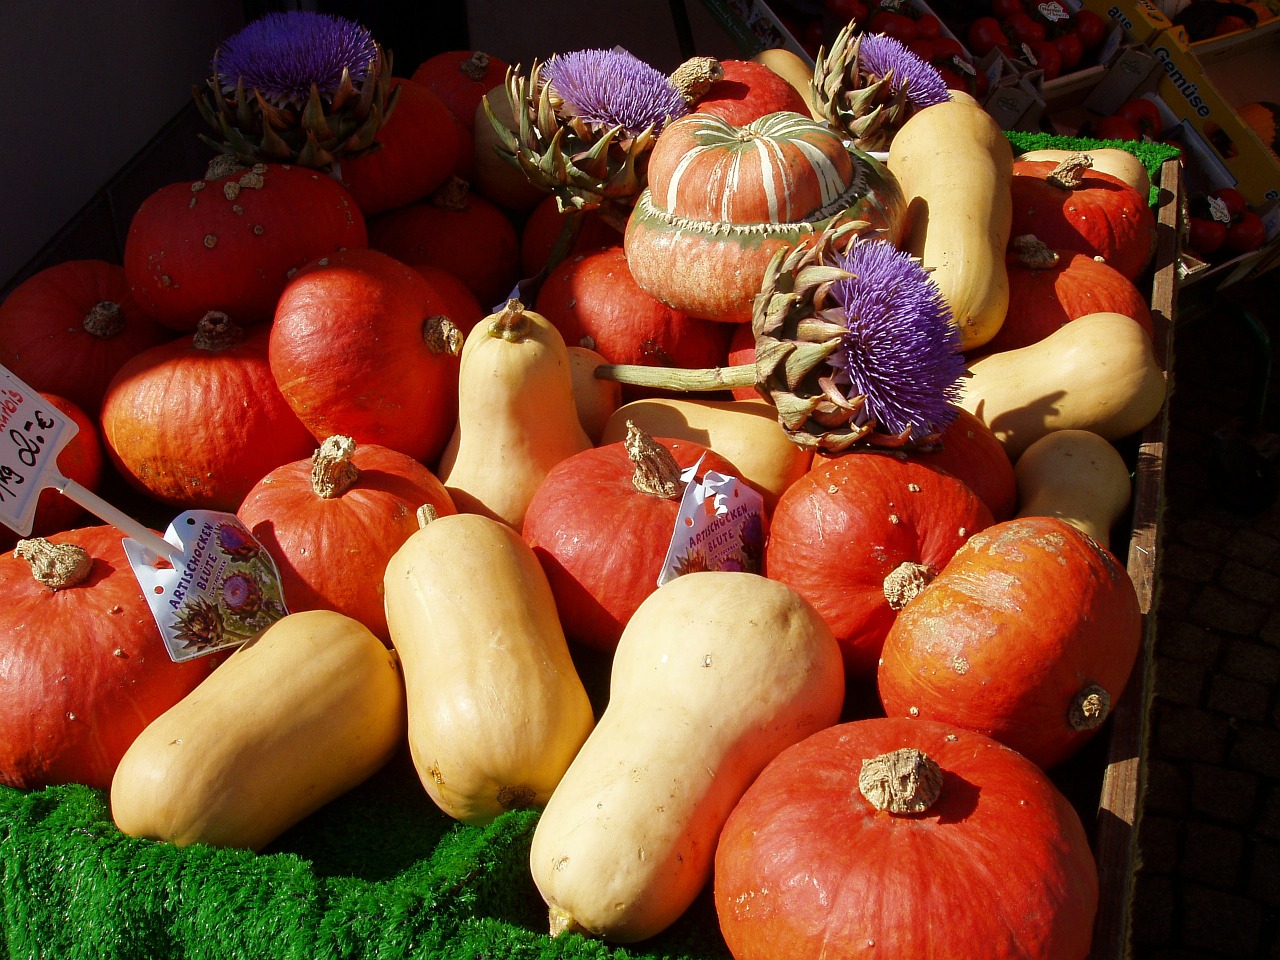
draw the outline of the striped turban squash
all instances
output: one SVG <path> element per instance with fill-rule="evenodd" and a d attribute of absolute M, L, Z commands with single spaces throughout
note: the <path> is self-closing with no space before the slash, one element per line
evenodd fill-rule
<path fill-rule="evenodd" d="M 776 112 L 739 127 L 709 114 L 690 114 L 666 126 L 653 149 L 647 168 L 648 185 L 638 198 L 628 222 L 624 243 L 627 261 L 635 280 L 646 293 L 691 316 L 734 323 L 750 322 L 752 300 L 759 291 L 768 263 L 778 250 L 800 244 L 834 223 L 862 221 L 849 235 L 879 235 L 897 244 L 905 228 L 905 201 L 893 175 L 872 157 L 847 145 L 827 126 L 795 112 Z"/>

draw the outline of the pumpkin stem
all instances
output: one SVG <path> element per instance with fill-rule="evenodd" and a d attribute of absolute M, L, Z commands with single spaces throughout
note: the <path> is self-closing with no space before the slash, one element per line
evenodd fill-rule
<path fill-rule="evenodd" d="M 577 933 L 586 936 L 594 936 L 588 929 L 583 926 L 568 912 L 562 908 L 555 905 L 551 905 L 548 913 L 550 934 L 553 939 L 563 933 Z"/>
<path fill-rule="evenodd" d="M 907 603 L 923 591 L 935 576 L 935 570 L 929 566 L 911 561 L 905 561 L 886 576 L 883 583 L 883 593 L 891 608 L 896 611 L 903 609 Z"/>
<path fill-rule="evenodd" d="M 83 328 L 90 334 L 100 339 L 108 339 L 117 335 L 121 332 L 124 326 L 124 322 L 119 304 L 115 302 L 103 300 L 97 303 L 87 313 L 83 321 Z"/>
<path fill-rule="evenodd" d="M 432 206 L 446 210 L 459 211 L 465 210 L 469 207 L 470 185 L 465 179 L 452 174 L 446 181 L 431 194 L 429 201 Z"/>
<path fill-rule="evenodd" d="M 468 58 L 459 64 L 459 70 L 469 79 L 477 82 L 483 79 L 487 71 L 491 58 L 487 53 L 476 50 Z"/>
<path fill-rule="evenodd" d="M 938 764 L 918 749 L 903 748 L 862 761 L 858 779 L 859 790 L 867 801 L 877 810 L 901 815 L 923 813 L 935 802 L 941 791 L 942 783 L 942 771 Z"/>
<path fill-rule="evenodd" d="M 439 518 L 439 512 L 431 503 L 426 503 L 417 508 L 415 514 L 419 529 L 425 528 L 429 523 L 433 522 Z"/>
<path fill-rule="evenodd" d="M 215 352 L 235 345 L 243 341 L 245 334 L 245 329 L 232 321 L 228 315 L 220 311 L 210 310 L 199 321 L 192 342 L 197 349 Z"/>
<path fill-rule="evenodd" d="M 1109 714 L 1111 705 L 1110 694 L 1103 688 L 1095 684 L 1089 684 L 1077 693 L 1071 704 L 1068 715 L 1069 722 L 1073 730 L 1080 731 L 1095 729 L 1103 723 Z"/>
<path fill-rule="evenodd" d="M 720 61 L 712 57 L 704 56 L 697 56 L 687 60 L 675 68 L 668 78 L 672 84 L 680 93 L 686 103 L 692 105 L 705 96 L 713 83 L 723 79 L 724 71 Z"/>
<path fill-rule="evenodd" d="M 1057 265 L 1060 259 L 1059 254 L 1038 238 L 1032 234 L 1024 234 L 1012 238 L 1010 243 L 1017 259 L 1023 265 L 1032 269 L 1048 269 Z"/>
<path fill-rule="evenodd" d="M 327 438 L 315 452 L 312 459 L 311 484 L 316 495 L 324 499 L 332 499 L 341 496 L 354 485 L 359 476 L 359 471 L 352 460 L 356 447 L 355 439 L 342 435 L 334 435 Z"/>
<path fill-rule="evenodd" d="M 465 339 L 461 331 L 446 315 L 433 315 L 424 319 L 422 330 L 423 339 L 429 350 L 437 355 L 446 354 L 450 356 L 459 356 Z"/>
<path fill-rule="evenodd" d="M 488 331 L 489 336 L 516 343 L 523 341 L 528 333 L 530 322 L 525 312 L 525 305 L 519 300 L 513 298 L 506 301 L 502 309 L 489 320 Z"/>
<path fill-rule="evenodd" d="M 638 491 L 656 497 L 672 500 L 680 498 L 683 487 L 680 481 L 681 468 L 669 450 L 636 425 L 633 420 L 627 420 L 627 435 L 624 442 L 627 453 L 634 467 L 633 484 Z"/>
<path fill-rule="evenodd" d="M 595 368 L 594 374 L 597 378 L 631 385 L 689 392 L 714 391 L 752 386 L 757 385 L 756 365 L 740 365 L 712 368 L 690 369 L 621 364 L 602 364 Z"/>
<path fill-rule="evenodd" d="M 94 563 L 87 550 L 77 545 L 69 543 L 52 543 L 44 538 L 37 537 L 19 540 L 15 548 L 14 556 L 27 560 L 31 567 L 34 579 L 56 591 L 81 584 L 89 575 Z"/>
<path fill-rule="evenodd" d="M 1065 158 L 1056 165 L 1054 169 L 1047 174 L 1045 178 L 1048 183 L 1065 190 L 1075 189 L 1080 183 L 1086 171 L 1092 168 L 1093 162 L 1090 155 L 1083 153 L 1075 153 Z"/>

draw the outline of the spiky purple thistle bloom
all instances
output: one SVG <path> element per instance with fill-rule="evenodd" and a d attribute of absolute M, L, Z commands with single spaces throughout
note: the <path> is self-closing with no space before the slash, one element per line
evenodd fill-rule
<path fill-rule="evenodd" d="M 652 126 L 655 135 L 667 122 L 688 113 L 688 106 L 680 92 L 667 76 L 624 50 L 587 49 L 553 56 L 545 65 L 544 76 L 565 104 L 565 109 L 588 122 L 610 128 L 620 125 L 628 134 L 637 135 Z"/>
<path fill-rule="evenodd" d="M 950 100 L 950 93 L 939 71 L 914 53 L 897 39 L 881 34 L 867 34 L 862 36 L 859 54 L 860 70 L 875 77 L 883 77 L 893 73 L 889 85 L 896 93 L 905 86 L 907 100 L 916 107 L 921 108 Z"/>
<path fill-rule="evenodd" d="M 349 72 L 351 83 L 357 87 L 366 79 L 377 57 L 376 41 L 367 29 L 352 21 L 331 15 L 299 10 L 267 14 L 251 22 L 219 46 L 211 64 L 226 93 L 234 93 L 238 82 L 242 82 L 246 89 L 256 89 L 272 105 L 300 108 L 307 102 L 313 83 L 322 96 L 331 97 L 340 89 L 344 68 Z"/>
<path fill-rule="evenodd" d="M 881 431 L 896 435 L 910 428 L 916 441 L 942 431 L 955 419 L 965 361 L 959 350 L 961 340 L 948 304 L 919 262 L 883 240 L 859 240 L 837 259 L 837 265 L 854 276 L 834 283 L 831 294 L 840 306 L 848 332 L 829 361 L 836 370 L 835 380 L 850 398 L 865 396 L 864 416 L 873 417 Z"/>

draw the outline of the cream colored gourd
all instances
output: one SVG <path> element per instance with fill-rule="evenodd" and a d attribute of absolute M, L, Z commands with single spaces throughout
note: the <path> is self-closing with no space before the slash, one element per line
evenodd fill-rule
<path fill-rule="evenodd" d="M 459 413 L 457 427 L 439 462 L 440 476 L 460 512 L 478 513 L 507 523 L 519 531 L 529 502 L 548 471 L 563 459 L 593 446 L 577 417 L 568 350 L 559 332 L 545 317 L 525 308 L 518 300 L 509 300 L 502 309 L 479 322 L 468 334 L 461 355 L 459 377 Z"/>
<path fill-rule="evenodd" d="M 602 433 L 609 419 L 621 404 L 621 383 L 607 380 L 595 376 L 594 370 L 609 361 L 595 350 L 579 345 L 569 344 L 567 348 L 569 353 L 574 397 L 580 423 L 593 444 L 599 444 Z"/>
<path fill-rule="evenodd" d="M 709 880 L 717 837 L 729 813 L 761 769 L 781 750 L 838 720 L 844 696 L 843 668 L 837 641 L 816 610 L 786 585 L 750 573 L 705 571 L 687 574 L 660 587 L 641 604 L 625 628 L 613 658 L 609 701 L 598 723 L 552 795 L 535 828 L 530 851 L 531 874 L 548 907 L 552 935 L 571 930 L 622 943 L 641 941 L 665 929 L 684 913 Z"/>
<path fill-rule="evenodd" d="M 967 99 L 956 98 L 918 111 L 898 130 L 890 145 L 888 164 L 907 200 L 910 231 L 903 248 L 920 259 L 951 309 L 953 320 L 960 332 L 962 350 L 967 351 L 989 342 L 1002 326 L 1009 304 L 1009 285 L 1005 257 L 1012 221 L 1012 149 L 1001 128 L 984 109 Z"/>
<path fill-rule="evenodd" d="M 1136 155 L 1118 148 L 1098 148 L 1085 151 L 1092 160 L 1092 169 L 1112 175 L 1132 186 L 1145 198 L 1149 195 L 1152 186 L 1149 173 L 1146 167 Z M 1051 160 L 1058 163 L 1081 152 L 1061 149 L 1039 149 L 1020 154 L 1017 159 L 1030 161 Z"/>
<path fill-rule="evenodd" d="M 1022 348 L 990 354 L 969 364 L 970 375 L 960 381 L 960 406 L 987 423 L 1015 462 L 1033 442 L 1058 429 L 1086 429 L 1108 440 L 1117 440 L 1139 431 L 1156 417 L 1166 397 L 1166 377 L 1154 354 L 1151 339 L 1136 321 L 1120 313 L 1093 313 L 1072 320 L 1042 340 Z"/>
<path fill-rule="evenodd" d="M 1067 429 L 1052 432 L 1028 446 L 1014 467 L 1019 499 L 1018 517 L 1045 516 L 1063 519 L 1105 546 L 1109 544 L 1112 529 L 1128 507 L 1131 496 L 1131 482 L 1128 467 L 1118 450 L 1107 440 L 1088 430 Z"/>
<path fill-rule="evenodd" d="M 259 850 L 312 812 L 366 780 L 390 760 L 403 742 L 406 721 L 403 683 L 395 656 L 365 625 L 334 611 L 314 610 L 289 614 L 233 653 L 193 691 L 147 726 L 126 752 L 115 772 L 110 794 L 112 816 L 122 833 L 186 846 L 194 843 Z"/>
<path fill-rule="evenodd" d="M 762 494 L 767 511 L 771 511 L 781 495 L 794 481 L 807 472 L 812 460 L 812 454 L 790 441 L 778 421 L 776 409 L 765 399 L 713 400 L 654 398 L 633 401 L 620 407 L 607 423 L 600 439 L 601 444 L 621 441 L 627 437 L 627 422 L 632 421 L 649 436 L 693 441 L 710 448 L 733 464 L 740 472 L 741 478 Z"/>
<path fill-rule="evenodd" d="M 413 761 L 428 794 L 447 815 L 466 823 L 485 824 L 509 809 L 543 806 L 595 723 L 592 708 L 571 657 L 547 579 L 533 550 L 505 523 L 475 514 L 457 514 L 429 520 L 393 554 L 384 574 L 385 604 L 391 640 L 401 660 L 407 694 L 408 740 Z"/>

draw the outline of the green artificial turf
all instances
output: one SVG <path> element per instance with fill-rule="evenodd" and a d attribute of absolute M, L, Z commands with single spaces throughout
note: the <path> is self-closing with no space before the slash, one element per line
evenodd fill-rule
<path fill-rule="evenodd" d="M 1033 150 L 1050 149 L 1085 151 L 1092 149 L 1113 148 L 1121 149 L 1136 155 L 1146 168 L 1153 184 L 1149 200 L 1153 206 L 1158 202 L 1160 173 L 1163 163 L 1180 155 L 1176 147 L 1152 141 L 1140 142 L 1078 138 L 1038 132 L 1005 131 L 1015 155 Z"/>
<path fill-rule="evenodd" d="M 546 910 L 527 869 L 528 848 L 537 814 L 528 810 L 506 814 L 485 829 L 458 824 L 441 814 L 423 790 L 406 755 L 401 755 L 371 780 L 304 820 L 262 853 L 198 846 L 184 848 L 123 836 L 112 823 L 105 793 L 74 784 L 28 792 L 0 787 L 0 903 L 8 958 L 63 960 L 304 960 L 444 958 L 451 960 L 729 960 L 707 891 L 675 926 L 645 943 L 622 949 L 571 933 L 552 940 L 546 931 Z"/>

